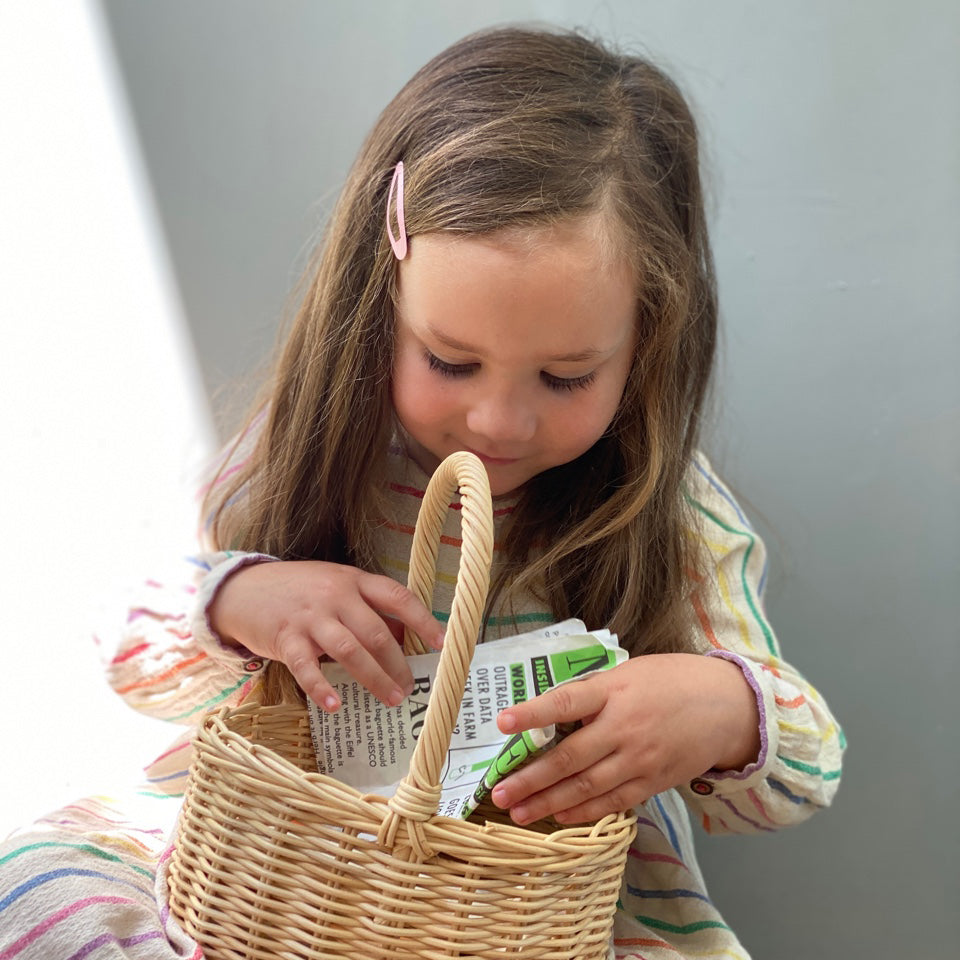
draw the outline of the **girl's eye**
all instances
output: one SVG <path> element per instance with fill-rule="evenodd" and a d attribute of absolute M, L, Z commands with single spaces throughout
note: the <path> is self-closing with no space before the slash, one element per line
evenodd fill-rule
<path fill-rule="evenodd" d="M 472 363 L 462 364 L 452 364 L 444 361 L 439 358 L 430 351 L 425 351 L 425 358 L 430 369 L 437 372 L 443 376 L 450 377 L 459 377 L 466 376 L 473 372 L 477 365 Z"/>
<path fill-rule="evenodd" d="M 429 368 L 442 376 L 452 378 L 470 376 L 480 365 L 475 363 L 452 364 L 441 359 L 428 350 L 424 350 L 424 356 Z M 549 389 L 560 392 L 588 388 L 596 378 L 596 372 L 573 378 L 561 378 L 544 371 L 540 375 L 542 381 Z"/>
<path fill-rule="evenodd" d="M 544 371 L 541 373 L 541 377 L 546 386 L 553 390 L 560 391 L 572 391 L 576 389 L 583 389 L 588 387 L 593 383 L 596 378 L 596 372 L 592 372 L 582 376 L 571 378 L 565 378 L 557 377 Z"/>

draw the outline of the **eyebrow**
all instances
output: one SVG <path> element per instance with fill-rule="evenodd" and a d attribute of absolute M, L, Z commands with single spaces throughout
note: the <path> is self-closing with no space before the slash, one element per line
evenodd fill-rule
<path fill-rule="evenodd" d="M 597 349 L 589 349 L 551 357 L 546 362 L 580 362 L 589 361 L 604 356 L 610 352 Z M 451 349 L 466 353 L 476 354 L 480 352 L 477 348 L 449 336 L 435 329 L 429 325 L 426 330 L 438 341 Z"/>

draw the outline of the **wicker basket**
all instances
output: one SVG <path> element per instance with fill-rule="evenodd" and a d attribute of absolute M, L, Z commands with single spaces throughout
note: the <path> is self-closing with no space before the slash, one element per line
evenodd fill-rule
<path fill-rule="evenodd" d="M 409 773 L 392 799 L 365 794 L 318 772 L 305 708 L 293 705 L 265 707 L 254 702 L 210 716 L 200 729 L 169 870 L 170 908 L 182 927 L 200 943 L 208 960 L 280 960 L 446 958 L 540 958 L 544 960 L 605 960 L 627 851 L 636 826 L 630 814 L 611 815 L 592 825 L 564 828 L 549 820 L 521 829 L 491 811 L 483 823 L 436 815 L 439 776 L 459 707 L 488 587 L 492 542 L 490 492 L 482 463 L 463 452 L 445 459 L 430 482 L 414 535 L 410 588 L 428 602 L 432 593 L 440 531 L 452 492 L 461 489 L 463 542 L 457 586 L 438 676 Z M 418 650 L 419 640 L 407 637 L 408 651 Z"/>

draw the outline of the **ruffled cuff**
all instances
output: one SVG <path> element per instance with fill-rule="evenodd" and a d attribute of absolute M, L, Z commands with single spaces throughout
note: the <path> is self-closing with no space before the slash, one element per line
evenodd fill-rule
<path fill-rule="evenodd" d="M 223 559 L 213 565 L 199 584 L 191 627 L 196 643 L 212 658 L 219 661 L 240 664 L 245 672 L 255 672 L 263 667 L 264 661 L 244 647 L 237 644 L 225 644 L 213 629 L 210 620 L 210 609 L 220 590 L 229 577 L 244 567 L 265 562 L 275 562 L 278 558 L 266 554 L 229 552 L 222 555 Z"/>
<path fill-rule="evenodd" d="M 678 789 L 686 799 L 702 801 L 711 795 L 720 798 L 746 791 L 764 781 L 770 772 L 779 745 L 779 728 L 777 724 L 775 694 L 760 664 L 725 650 L 711 650 L 704 655 L 725 659 L 739 666 L 756 697 L 759 719 L 760 749 L 757 760 L 740 770 L 710 770 Z"/>

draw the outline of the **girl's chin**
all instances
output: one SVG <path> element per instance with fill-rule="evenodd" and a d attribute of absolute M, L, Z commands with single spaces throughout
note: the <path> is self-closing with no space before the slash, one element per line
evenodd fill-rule
<path fill-rule="evenodd" d="M 496 465 L 484 464 L 490 484 L 491 494 L 495 497 L 503 497 L 519 493 L 529 479 L 524 475 L 518 475 L 518 471 L 510 471 Z"/>

